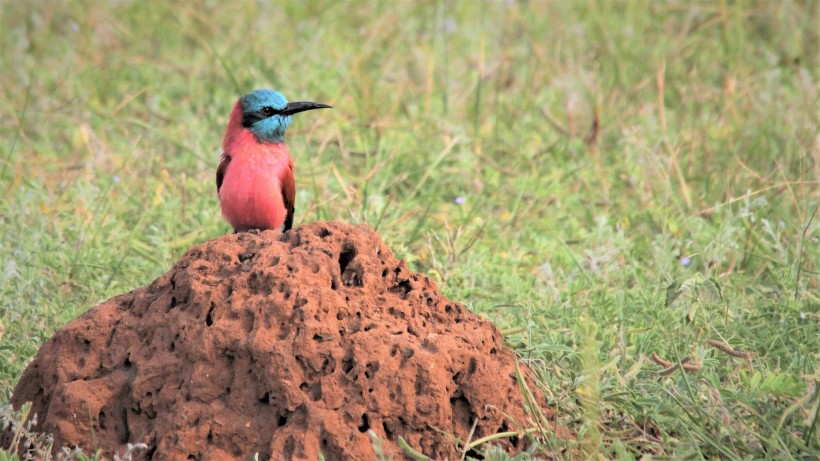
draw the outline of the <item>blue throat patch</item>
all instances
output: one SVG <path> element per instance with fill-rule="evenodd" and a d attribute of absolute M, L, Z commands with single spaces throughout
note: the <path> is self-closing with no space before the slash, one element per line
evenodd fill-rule
<path fill-rule="evenodd" d="M 286 108 L 288 102 L 282 94 L 276 91 L 267 89 L 260 89 L 247 94 L 239 100 L 243 111 L 242 125 L 253 132 L 259 142 L 278 143 L 283 142 L 286 129 L 292 121 L 292 116 L 278 113 Z"/>

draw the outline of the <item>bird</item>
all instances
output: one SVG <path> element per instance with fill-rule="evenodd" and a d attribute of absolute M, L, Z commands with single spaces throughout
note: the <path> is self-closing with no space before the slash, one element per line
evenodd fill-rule
<path fill-rule="evenodd" d="M 222 215 L 234 229 L 234 233 L 273 229 L 284 233 L 293 227 L 295 198 L 294 164 L 284 140 L 286 128 L 291 124 L 293 114 L 305 111 L 333 107 L 325 104 L 305 101 L 289 102 L 280 92 L 270 89 L 257 89 L 239 98 L 233 107 L 223 140 L 221 158 L 216 173 L 216 184 Z"/>

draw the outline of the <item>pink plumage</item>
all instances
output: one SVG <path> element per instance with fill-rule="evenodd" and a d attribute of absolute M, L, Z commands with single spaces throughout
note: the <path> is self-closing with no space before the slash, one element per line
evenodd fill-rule
<path fill-rule="evenodd" d="M 223 216 L 237 232 L 252 229 L 272 229 L 287 230 L 292 226 L 295 191 L 292 161 L 285 142 L 271 143 L 258 141 L 251 130 L 242 126 L 242 109 L 238 101 L 233 109 L 223 142 L 223 154 L 217 173 L 217 187 Z"/>

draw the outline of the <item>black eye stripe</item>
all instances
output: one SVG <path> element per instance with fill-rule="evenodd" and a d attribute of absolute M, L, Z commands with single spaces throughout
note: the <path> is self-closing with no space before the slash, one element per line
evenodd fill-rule
<path fill-rule="evenodd" d="M 248 112 L 243 114 L 242 123 L 243 127 L 247 128 L 251 126 L 256 122 L 275 115 L 283 113 L 281 112 L 283 111 L 277 110 L 270 106 L 265 106 L 260 109 L 254 112 Z"/>
<path fill-rule="evenodd" d="M 283 112 L 282 110 L 278 110 L 270 106 L 264 106 L 261 110 L 260 108 L 260 113 L 266 117 L 272 116 L 273 115 L 282 114 Z"/>

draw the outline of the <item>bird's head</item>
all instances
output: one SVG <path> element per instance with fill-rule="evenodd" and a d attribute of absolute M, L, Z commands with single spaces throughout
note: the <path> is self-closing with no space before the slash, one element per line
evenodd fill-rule
<path fill-rule="evenodd" d="M 293 114 L 308 110 L 324 108 L 328 108 L 332 106 L 311 102 L 288 102 L 282 94 L 276 91 L 268 89 L 259 89 L 244 95 L 239 101 L 242 111 L 242 126 L 252 131 L 259 142 L 283 143 L 286 128 L 291 123 Z"/>

